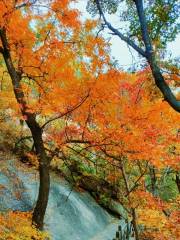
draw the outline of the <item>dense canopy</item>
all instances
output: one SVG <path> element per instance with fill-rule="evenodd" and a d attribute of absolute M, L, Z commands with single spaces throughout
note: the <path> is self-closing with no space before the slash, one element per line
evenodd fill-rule
<path fill-rule="evenodd" d="M 172 60 L 165 60 L 163 56 L 167 43 L 174 40 L 179 30 L 179 12 L 178 1 L 157 0 L 149 1 L 136 0 L 120 1 L 111 0 L 103 1 L 99 0 L 87 1 L 87 9 L 96 19 L 87 19 L 82 21 L 80 9 L 76 9 L 76 1 L 70 0 L 13 0 L 5 1 L 1 0 L 0 5 L 0 109 L 1 143 L 7 151 L 7 145 L 12 150 L 19 149 L 21 157 L 25 155 L 29 162 L 39 170 L 40 180 L 38 200 L 32 214 L 10 212 L 5 215 L 0 216 L 0 223 L 5 225 L 0 230 L 0 234 L 8 239 L 17 239 L 22 233 L 20 229 L 16 229 L 15 221 L 25 221 L 27 232 L 27 239 L 45 239 L 46 235 L 39 233 L 43 229 L 44 217 L 48 201 L 50 185 L 50 169 L 57 169 L 78 186 L 81 176 L 103 179 L 110 188 L 110 192 L 97 190 L 94 196 L 104 207 L 108 208 L 113 200 L 124 207 L 128 221 L 132 221 L 136 240 L 143 239 L 179 239 L 180 235 L 179 229 L 178 209 L 180 185 L 179 168 L 180 144 L 179 113 L 180 109 L 179 88 L 179 72 L 178 65 Z M 100 35 L 105 27 L 136 50 L 147 62 L 139 69 L 132 72 L 124 71 L 114 64 L 110 51 L 110 43 Z M 108 20 L 112 14 L 119 14 L 119 21 L 128 21 L 128 28 L 122 31 L 112 25 Z M 8 229 L 10 235 L 3 235 L 8 232 L 3 229 Z"/>

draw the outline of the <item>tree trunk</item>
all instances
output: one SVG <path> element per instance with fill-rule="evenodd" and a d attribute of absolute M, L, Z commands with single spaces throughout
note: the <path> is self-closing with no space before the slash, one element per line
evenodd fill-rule
<path fill-rule="evenodd" d="M 49 160 L 44 147 L 42 135 L 42 129 L 36 120 L 36 115 L 29 110 L 23 90 L 21 84 L 21 75 L 15 68 L 12 60 L 9 46 L 5 28 L 0 29 L 0 38 L 2 43 L 2 47 L 0 48 L 0 52 L 2 53 L 8 72 L 11 78 L 14 92 L 17 101 L 21 107 L 21 111 L 26 120 L 25 120 L 32 134 L 33 139 L 36 152 L 39 162 L 39 174 L 40 180 L 39 189 L 39 193 L 36 205 L 33 214 L 32 222 L 35 224 L 38 229 L 42 230 L 44 218 L 48 201 L 49 191 L 50 186 L 49 165 Z"/>
<path fill-rule="evenodd" d="M 49 165 L 50 161 L 45 151 L 45 150 L 42 137 L 42 131 L 38 124 L 36 122 L 30 121 L 26 120 L 28 121 L 26 121 L 31 131 L 34 142 L 34 144 L 38 158 L 39 162 L 39 176 L 40 180 L 39 187 L 39 192 L 37 201 L 33 213 L 32 222 L 38 229 L 42 230 L 43 226 L 44 218 L 48 202 L 49 191 L 50 187 L 50 182 Z"/>
<path fill-rule="evenodd" d="M 33 214 L 32 222 L 38 229 L 42 230 L 43 228 L 44 218 L 48 202 L 49 190 L 50 186 L 50 182 L 49 167 L 45 165 L 41 165 L 41 163 L 39 167 L 40 180 L 39 193 L 36 205 L 34 209 Z"/>

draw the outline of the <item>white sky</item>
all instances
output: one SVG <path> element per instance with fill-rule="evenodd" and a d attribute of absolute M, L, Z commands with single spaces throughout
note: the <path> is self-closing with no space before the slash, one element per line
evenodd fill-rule
<path fill-rule="evenodd" d="M 118 62 L 121 67 L 125 69 L 129 68 L 132 64 L 133 63 L 137 63 L 137 61 L 139 61 L 137 53 L 131 48 L 127 47 L 127 44 L 120 40 L 118 37 L 114 36 L 113 37 L 106 31 L 103 35 L 106 39 L 107 38 L 111 37 L 110 43 L 112 44 L 111 47 L 111 54 Z M 172 58 L 180 57 L 180 34 L 179 34 L 174 42 L 170 43 L 167 48 L 168 52 L 168 53 L 172 54 Z M 82 13 L 82 19 L 91 18 L 91 15 L 88 14 L 86 10 L 86 8 L 87 0 L 79 0 L 77 5 L 76 6 Z M 117 19 L 114 19 L 113 16 L 108 16 L 110 21 L 110 22 L 117 23 Z"/>

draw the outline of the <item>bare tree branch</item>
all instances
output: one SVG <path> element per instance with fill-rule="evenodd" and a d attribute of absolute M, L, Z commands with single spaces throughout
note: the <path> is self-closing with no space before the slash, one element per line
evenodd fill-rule
<path fill-rule="evenodd" d="M 140 54 L 145 57 L 146 57 L 146 54 L 143 49 L 142 49 L 137 45 L 128 37 L 127 37 L 123 34 L 117 29 L 112 26 L 107 20 L 102 10 L 99 0 L 95 0 L 100 16 L 102 16 L 103 19 L 106 26 L 112 31 L 114 35 L 116 35 L 122 40 L 125 42 L 134 49 Z"/>
<path fill-rule="evenodd" d="M 15 6 L 16 11 L 17 10 L 27 6 L 31 6 L 37 2 L 37 0 L 29 1 L 29 0 L 19 5 Z"/>

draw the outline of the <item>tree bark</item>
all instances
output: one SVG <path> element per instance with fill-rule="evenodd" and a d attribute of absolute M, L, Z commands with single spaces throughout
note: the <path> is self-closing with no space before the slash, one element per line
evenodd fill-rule
<path fill-rule="evenodd" d="M 43 226 L 44 218 L 48 202 L 49 193 L 50 185 L 50 178 L 49 167 L 50 161 L 46 153 L 45 148 L 43 142 L 42 134 L 42 130 L 39 125 L 35 122 L 31 122 L 27 121 L 27 125 L 28 125 L 31 131 L 34 142 L 34 144 L 38 158 L 39 162 L 39 176 L 40 180 L 39 185 L 39 192 L 37 201 L 33 213 L 32 222 L 38 229 L 43 230 Z"/>
<path fill-rule="evenodd" d="M 39 174 L 40 180 L 39 189 L 39 193 L 36 205 L 33 212 L 33 216 L 32 220 L 33 224 L 35 224 L 38 229 L 43 230 L 43 223 L 46 210 L 48 201 L 49 191 L 50 186 L 49 165 L 49 160 L 44 147 L 42 135 L 42 130 L 36 120 L 36 115 L 30 112 L 28 107 L 26 101 L 23 90 L 21 86 L 21 75 L 15 68 L 12 60 L 9 46 L 5 28 L 0 29 L 0 38 L 2 43 L 2 47 L 0 50 L 2 54 L 9 74 L 11 78 L 14 92 L 16 99 L 20 106 L 22 114 L 23 115 L 28 126 L 31 132 L 33 138 L 37 156 L 39 161 Z"/>

